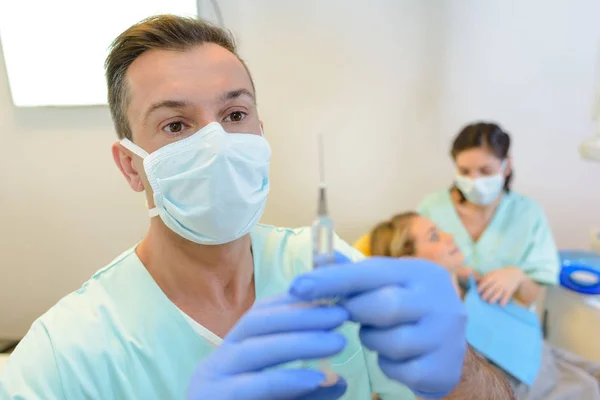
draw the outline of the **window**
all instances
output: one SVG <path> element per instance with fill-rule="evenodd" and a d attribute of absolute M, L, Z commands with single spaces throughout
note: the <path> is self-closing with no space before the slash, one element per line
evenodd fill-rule
<path fill-rule="evenodd" d="M 151 15 L 165 13 L 184 15 L 198 15 L 196 0 L 102 0 L 93 2 L 77 0 L 1 0 L 0 5 L 0 35 L 12 98 L 15 105 L 21 107 L 102 105 L 107 104 L 103 65 L 110 44 L 115 37 L 131 25 Z"/>

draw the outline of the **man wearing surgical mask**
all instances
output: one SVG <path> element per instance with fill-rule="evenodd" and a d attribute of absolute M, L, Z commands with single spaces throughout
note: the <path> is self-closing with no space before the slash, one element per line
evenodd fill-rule
<path fill-rule="evenodd" d="M 552 285 L 557 283 L 559 263 L 558 253 L 551 230 L 543 210 L 534 200 L 509 190 L 514 170 L 509 156 L 510 136 L 494 123 L 478 122 L 464 127 L 454 140 L 451 152 L 457 170 L 454 184 L 450 189 L 437 192 L 427 197 L 419 207 L 419 212 L 432 220 L 444 230 L 453 234 L 458 245 L 465 255 L 465 264 L 457 273 L 464 281 L 472 274 L 478 282 L 478 289 L 483 299 L 491 303 L 507 304 L 512 298 L 527 306 L 537 299 L 542 285 Z"/>
<path fill-rule="evenodd" d="M 133 191 L 145 192 L 151 220 L 146 238 L 97 273 L 76 292 L 66 297 L 36 322 L 11 357 L 0 382 L 0 399 L 265 399 L 368 399 L 373 391 L 384 399 L 447 398 L 512 399 L 506 380 L 466 348 L 465 313 L 448 274 L 438 265 L 420 260 L 364 259 L 337 237 L 335 243 L 338 254 L 336 264 L 312 271 L 312 248 L 310 230 L 277 228 L 258 224 L 269 190 L 270 149 L 257 113 L 255 85 L 228 32 L 199 20 L 166 15 L 153 17 L 131 27 L 116 39 L 105 64 L 110 108 L 120 140 L 112 147 L 114 160 Z M 328 359 L 330 367 L 317 365 L 318 359 Z"/>

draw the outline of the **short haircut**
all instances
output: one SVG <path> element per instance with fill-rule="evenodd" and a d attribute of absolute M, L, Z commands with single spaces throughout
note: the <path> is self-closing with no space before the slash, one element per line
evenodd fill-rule
<path fill-rule="evenodd" d="M 106 78 L 108 90 L 108 103 L 116 131 L 120 139 L 125 138 L 132 139 L 132 130 L 126 115 L 130 99 L 126 79 L 127 70 L 134 61 L 148 50 L 159 49 L 178 51 L 186 51 L 196 46 L 208 43 L 219 45 L 234 54 L 240 61 L 248 73 L 254 91 L 254 84 L 247 66 L 239 56 L 233 35 L 229 31 L 198 18 L 184 17 L 172 15 L 158 15 L 146 19 L 130 27 L 116 38 L 110 48 L 110 52 L 105 62 Z"/>

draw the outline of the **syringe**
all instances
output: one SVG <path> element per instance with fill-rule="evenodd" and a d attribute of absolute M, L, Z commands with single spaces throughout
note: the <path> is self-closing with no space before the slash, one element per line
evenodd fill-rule
<path fill-rule="evenodd" d="M 327 213 L 326 185 L 324 175 L 324 163 L 323 136 L 319 133 L 319 166 L 320 180 L 318 196 L 318 200 L 317 217 L 312 225 L 313 247 L 313 268 L 318 268 L 325 265 L 333 264 L 335 260 L 335 255 L 333 242 L 334 234 L 333 222 L 329 217 Z M 319 361 L 319 369 L 326 375 L 326 379 L 321 386 L 333 386 L 339 379 L 337 375 L 331 368 L 329 359 L 323 359 Z"/>

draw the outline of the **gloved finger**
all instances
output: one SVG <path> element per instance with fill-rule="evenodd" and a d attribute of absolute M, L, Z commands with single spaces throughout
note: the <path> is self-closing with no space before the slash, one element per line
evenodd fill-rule
<path fill-rule="evenodd" d="M 334 265 L 338 265 L 352 263 L 352 262 L 347 256 L 342 253 L 338 251 L 335 251 L 334 261 L 333 264 L 329 264 L 322 261 L 318 259 L 313 260 L 315 264 L 320 266 L 321 267 L 328 267 Z M 326 260 L 329 256 L 324 256 Z"/>
<path fill-rule="evenodd" d="M 299 304 L 306 305 L 306 300 L 299 298 L 288 293 L 282 294 L 266 298 L 255 303 L 252 307 L 252 309 L 256 309 L 274 306 L 277 305 L 284 305 Z M 347 258 L 339 253 L 342 258 L 343 256 L 346 261 Z"/>
<path fill-rule="evenodd" d="M 326 268 L 319 268 L 300 276 L 295 279 L 290 289 L 290 294 L 306 300 L 312 300 L 337 297 L 348 297 L 353 295 L 391 285 L 406 286 L 414 285 L 420 281 L 446 279 L 449 285 L 452 285 L 450 275 L 440 266 L 429 261 L 412 258 L 400 258 L 372 257 L 356 263 L 330 266 Z"/>
<path fill-rule="evenodd" d="M 463 366 L 466 350 L 466 342 L 463 346 L 453 346 L 452 352 L 440 351 L 441 355 L 435 352 L 422 357 L 413 358 L 404 362 L 393 361 L 379 355 L 378 359 L 378 363 L 381 370 L 385 375 L 402 383 L 422 398 L 433 398 L 437 399 L 445 397 L 459 383 L 463 368 L 459 367 L 448 368 L 449 365 L 456 366 Z"/>
<path fill-rule="evenodd" d="M 369 325 L 379 327 L 391 327 L 403 323 L 417 322 L 427 311 L 421 299 L 416 296 L 413 290 L 396 286 L 384 286 L 384 287 L 355 296 L 340 303 L 350 314 L 350 319 L 363 325 Z"/>
<path fill-rule="evenodd" d="M 285 293 L 280 295 L 269 297 L 260 301 L 256 302 L 252 307 L 252 309 L 256 309 L 274 306 L 277 305 L 284 305 L 300 303 L 304 303 L 306 302 L 298 298 L 287 293 Z"/>
<path fill-rule="evenodd" d="M 409 324 L 387 329 L 379 329 L 367 327 L 361 327 L 360 332 L 360 338 L 363 345 L 369 349 L 380 354 L 384 354 L 387 359 L 398 361 L 408 360 L 413 358 L 432 351 L 439 346 L 439 340 L 436 336 L 436 334 L 421 324 Z"/>
<path fill-rule="evenodd" d="M 310 360 L 330 357 L 342 351 L 346 344 L 346 339 L 342 334 L 335 332 L 319 332 L 309 331 L 307 332 L 296 332 L 254 337 L 235 343 L 226 343 L 216 350 L 220 353 L 214 359 L 219 361 L 214 367 L 219 375 L 233 375 L 243 373 L 252 372 L 298 360 Z"/>
<path fill-rule="evenodd" d="M 223 383 L 221 393 L 224 398 L 254 400 L 274 400 L 285 399 L 294 400 L 300 397 L 309 396 L 319 389 L 319 385 L 325 380 L 324 374 L 316 370 L 302 369 L 277 369 L 255 373 L 241 374 Z"/>
<path fill-rule="evenodd" d="M 342 253 L 338 251 L 335 251 L 335 264 L 343 264 L 352 263 L 352 262 L 347 256 Z"/>
<path fill-rule="evenodd" d="M 226 341 L 231 342 L 238 342 L 250 337 L 288 332 L 327 330 L 332 330 L 342 325 L 349 317 L 348 312 L 340 306 L 314 306 L 304 303 L 292 304 L 252 309 L 245 315 L 238 322 L 226 337 Z"/>
<path fill-rule="evenodd" d="M 320 387 L 314 391 L 307 395 L 301 397 L 295 400 L 323 400 L 338 399 L 346 392 L 347 388 L 347 382 L 340 376 L 335 385 L 326 387 Z"/>
<path fill-rule="evenodd" d="M 353 262 L 349 258 L 339 251 L 335 251 L 334 259 L 332 264 L 329 259 L 330 259 L 329 255 L 322 255 L 324 256 L 315 255 L 313 261 L 314 265 L 321 267 L 328 267 L 332 265 L 336 265 L 347 264 Z"/>

